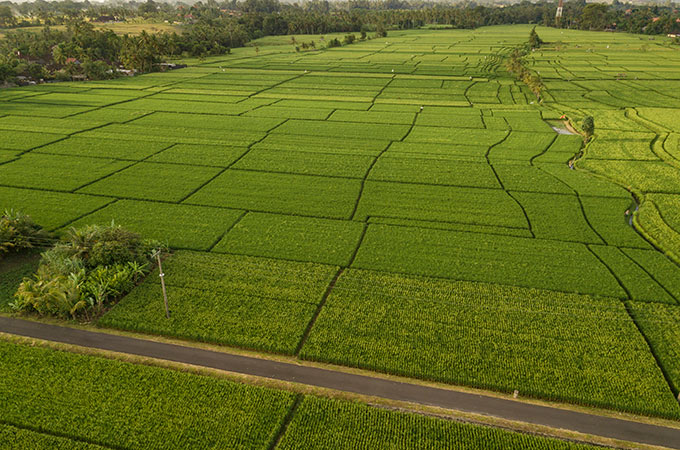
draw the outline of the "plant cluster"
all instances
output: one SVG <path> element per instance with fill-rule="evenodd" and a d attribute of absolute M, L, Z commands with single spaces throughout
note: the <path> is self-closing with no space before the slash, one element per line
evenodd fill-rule
<path fill-rule="evenodd" d="M 533 50 L 539 48 L 543 43 L 542 39 L 539 36 L 536 31 L 536 30 L 535 26 L 531 31 L 529 36 L 528 45 L 531 50 Z"/>
<path fill-rule="evenodd" d="M 38 225 L 27 215 L 15 210 L 10 209 L 5 211 L 0 217 L 0 258 L 4 254 L 14 251 L 18 251 L 24 249 L 38 247 L 44 244 L 45 239 L 49 238 L 50 234 Z"/>
<path fill-rule="evenodd" d="M 582 129 L 584 133 L 584 138 L 587 142 L 588 141 L 594 133 L 595 129 L 595 127 L 594 118 L 591 116 L 587 116 L 583 119 L 582 124 Z"/>
<path fill-rule="evenodd" d="M 528 54 L 529 50 L 533 50 L 542 44 L 542 41 L 533 28 L 525 48 L 517 48 L 513 50 L 506 64 L 507 70 L 514 75 L 516 79 L 525 83 L 536 97 L 537 101 L 542 102 L 541 94 L 546 89 L 540 76 L 527 68 L 523 58 Z"/>
<path fill-rule="evenodd" d="M 153 252 L 161 247 L 157 242 L 142 239 L 138 234 L 130 232 L 114 224 L 107 226 L 92 225 L 77 229 L 73 228 L 68 231 L 60 242 L 42 254 L 41 262 L 34 277 L 23 281 L 15 294 L 15 300 L 11 305 L 14 310 L 68 318 L 76 318 L 83 315 L 88 319 L 93 315 L 101 313 L 106 305 L 131 290 L 136 284 L 150 269 Z"/>

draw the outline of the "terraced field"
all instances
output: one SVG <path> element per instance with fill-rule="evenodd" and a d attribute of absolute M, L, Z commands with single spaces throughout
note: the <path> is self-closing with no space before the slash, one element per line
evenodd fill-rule
<path fill-rule="evenodd" d="M 117 223 L 166 242 L 175 250 L 164 267 L 173 317 L 165 320 L 156 276 L 152 276 L 99 320 L 100 325 L 277 353 L 408 376 L 637 413 L 679 419 L 678 320 L 680 312 L 680 218 L 680 127 L 675 109 L 680 91 L 680 53 L 660 38 L 538 29 L 543 40 L 555 43 L 529 55 L 529 67 L 542 75 L 547 88 L 543 105 L 504 69 L 502 57 L 526 40 L 530 28 L 519 26 L 460 30 L 391 32 L 389 37 L 328 50 L 297 53 L 279 45 L 240 49 L 229 55 L 191 63 L 186 69 L 108 82 L 46 85 L 1 91 L 0 206 L 21 209 L 52 230 L 88 223 Z M 577 124 L 586 114 L 595 116 L 596 137 L 584 150 L 581 136 L 556 133 L 551 126 L 565 113 Z M 304 418 L 294 419 L 291 433 L 309 433 Z M 566 163 L 583 150 L 573 171 Z M 640 203 L 630 226 L 625 210 L 635 211 Z"/>

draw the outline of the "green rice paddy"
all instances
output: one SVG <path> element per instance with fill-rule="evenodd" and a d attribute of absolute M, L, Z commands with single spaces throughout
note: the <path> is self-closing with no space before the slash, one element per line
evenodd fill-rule
<path fill-rule="evenodd" d="M 526 57 L 530 69 L 540 74 L 546 87 L 542 104 L 504 69 L 502 57 L 527 40 L 528 26 L 507 26 L 465 30 L 414 30 L 334 49 L 297 53 L 283 44 L 257 54 L 250 48 L 192 63 L 185 69 L 105 82 L 48 84 L 14 89 L 27 95 L 4 96 L 0 113 L 0 208 L 20 209 L 51 230 L 92 223 L 117 223 L 168 244 L 175 252 L 165 260 L 172 319 L 165 320 L 157 275 L 149 278 L 100 319 L 98 325 L 269 352 L 412 377 L 641 414 L 679 419 L 680 221 L 680 125 L 677 108 L 680 89 L 680 53 L 660 37 L 538 29 L 546 45 Z M 304 399 L 288 433 L 301 439 L 310 433 L 304 410 L 339 410 L 332 420 L 347 421 L 353 408 Z M 556 133 L 550 125 L 565 127 L 559 118 L 566 114 L 577 127 L 584 116 L 593 115 L 597 127 L 593 141 L 584 147 L 581 137 Z M 382 421 L 393 420 L 391 414 L 355 411 Z M 285 436 L 280 448 L 297 448 L 294 439 Z M 566 163 L 582 152 L 573 170 Z"/>

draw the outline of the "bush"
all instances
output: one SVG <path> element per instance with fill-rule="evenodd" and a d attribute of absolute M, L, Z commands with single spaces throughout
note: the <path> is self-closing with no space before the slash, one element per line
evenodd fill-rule
<path fill-rule="evenodd" d="M 356 38 L 354 34 L 349 34 L 345 36 L 343 40 L 343 44 L 348 45 L 348 44 L 352 44 L 354 42 Z"/>
<path fill-rule="evenodd" d="M 83 228 L 69 230 L 62 240 L 52 248 L 42 254 L 40 265 L 33 279 L 26 279 L 21 283 L 11 306 L 16 310 L 66 318 L 76 318 L 83 314 L 89 319 L 91 314 L 96 315 L 101 313 L 108 304 L 131 290 L 135 285 L 150 269 L 154 251 L 161 248 L 156 241 L 144 240 L 137 234 L 112 224 L 108 226 L 87 226 Z"/>
<path fill-rule="evenodd" d="M 335 38 L 328 41 L 327 46 L 327 48 L 340 47 L 341 45 L 340 41 L 336 38 Z"/>
<path fill-rule="evenodd" d="M 24 249 L 43 246 L 50 237 L 50 234 L 34 223 L 29 216 L 20 212 L 12 210 L 5 210 L 0 219 L 0 256 L 11 251 L 18 251 Z"/>
<path fill-rule="evenodd" d="M 594 120 L 592 116 L 588 116 L 583 119 L 582 125 L 582 129 L 585 135 L 586 140 L 587 140 L 593 135 L 595 128 Z"/>

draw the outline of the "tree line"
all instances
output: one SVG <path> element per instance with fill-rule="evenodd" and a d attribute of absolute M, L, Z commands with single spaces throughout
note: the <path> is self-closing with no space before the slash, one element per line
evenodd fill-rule
<path fill-rule="evenodd" d="M 556 2 L 531 3 L 527 1 L 503 6 L 487 6 L 466 2 L 453 4 L 416 0 L 353 0 L 337 2 L 314 0 L 299 4 L 282 3 L 277 0 L 229 0 L 221 2 L 209 0 L 191 5 L 181 3 L 171 4 L 147 0 L 142 3 L 134 1 L 101 4 L 68 0 L 50 2 L 38 0 L 30 3 L 0 2 L 0 27 L 9 28 L 0 42 L 0 82 L 21 76 L 36 80 L 84 78 L 95 79 L 114 77 L 122 70 L 145 72 L 155 70 L 164 57 L 217 55 L 227 53 L 232 48 L 243 46 L 250 40 L 269 35 L 323 34 L 337 32 L 376 32 L 383 35 L 388 29 L 410 29 L 432 24 L 454 28 L 470 29 L 482 26 L 509 24 L 538 24 L 572 29 L 621 31 L 651 34 L 680 34 L 680 13 L 672 6 L 634 6 L 621 4 L 616 0 L 610 5 L 575 0 L 565 2 L 562 20 L 555 22 Z M 111 31 L 95 29 L 92 22 L 127 21 L 167 22 L 181 25 L 182 32 L 141 33 L 137 36 L 117 35 Z M 42 26 L 39 32 L 21 30 L 29 26 Z"/>

